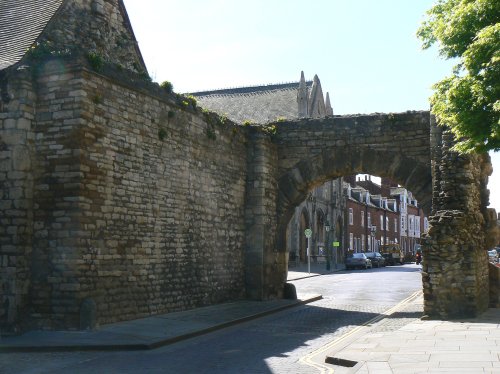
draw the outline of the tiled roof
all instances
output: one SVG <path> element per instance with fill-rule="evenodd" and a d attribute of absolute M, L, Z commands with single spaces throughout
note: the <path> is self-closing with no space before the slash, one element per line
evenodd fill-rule
<path fill-rule="evenodd" d="M 47 24 L 62 4 L 63 0 L 0 0 L 0 71 L 18 62 L 24 55 L 26 51 L 36 40 Z"/>
<path fill-rule="evenodd" d="M 238 123 L 241 123 L 248 120 L 257 123 L 264 123 L 275 121 L 279 118 L 294 119 L 298 118 L 297 90 L 298 92 L 299 82 L 292 83 L 268 85 L 262 86 L 227 89 L 191 93 L 196 98 L 199 105 L 204 108 L 211 110 L 220 114 L 225 114 L 232 120 Z M 308 88 L 312 85 L 312 81 L 307 81 Z"/>

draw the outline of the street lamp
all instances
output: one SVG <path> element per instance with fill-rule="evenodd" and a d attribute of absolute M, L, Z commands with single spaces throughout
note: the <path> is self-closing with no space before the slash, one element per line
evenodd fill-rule
<path fill-rule="evenodd" d="M 330 241 L 329 237 L 330 225 L 329 221 L 327 220 L 324 226 L 327 234 L 326 237 L 326 270 L 329 271 L 330 269 Z"/>
<path fill-rule="evenodd" d="M 372 238 L 372 252 L 374 252 L 376 251 L 375 244 L 375 240 L 376 226 L 374 225 L 372 225 L 370 229 Z"/>

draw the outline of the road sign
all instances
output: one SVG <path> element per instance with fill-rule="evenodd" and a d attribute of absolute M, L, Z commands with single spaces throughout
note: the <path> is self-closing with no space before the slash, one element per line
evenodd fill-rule
<path fill-rule="evenodd" d="M 312 230 L 308 228 L 309 229 L 305 229 L 304 233 L 307 238 L 310 238 L 312 235 Z"/>
<path fill-rule="evenodd" d="M 333 243 L 333 247 L 339 247 L 340 245 L 341 244 L 337 241 L 336 241 L 334 242 Z"/>

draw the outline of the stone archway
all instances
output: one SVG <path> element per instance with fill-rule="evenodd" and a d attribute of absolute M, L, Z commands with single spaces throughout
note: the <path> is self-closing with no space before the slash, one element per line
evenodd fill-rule
<path fill-rule="evenodd" d="M 249 175 L 249 184 L 258 179 L 259 191 L 253 190 L 249 201 L 267 209 L 260 211 L 255 224 L 249 228 L 253 235 L 247 239 L 247 262 L 253 262 L 256 253 L 262 261 L 251 269 L 259 274 L 260 288 L 255 292 L 256 283 L 247 282 L 247 287 L 261 298 L 281 297 L 286 280 L 285 241 L 286 227 L 295 206 L 306 198 L 308 191 L 330 179 L 357 173 L 366 173 L 390 178 L 411 191 L 416 196 L 425 212 L 430 215 L 431 229 L 423 247 L 424 252 L 423 287 L 426 314 L 437 317 L 472 316 L 485 309 L 488 303 L 488 283 L 485 239 L 487 192 L 488 156 L 459 156 L 450 150 L 453 143 L 451 134 L 441 131 L 431 120 L 429 112 L 409 112 L 397 114 L 378 114 L 363 116 L 330 117 L 276 123 L 276 133 L 269 137 L 255 131 L 250 134 L 249 153 L 252 171 Z M 254 244 L 256 239 L 264 245 L 259 248 Z M 247 214 L 255 212 L 248 206 Z M 459 228 L 459 232 L 453 232 L 453 228 Z"/>

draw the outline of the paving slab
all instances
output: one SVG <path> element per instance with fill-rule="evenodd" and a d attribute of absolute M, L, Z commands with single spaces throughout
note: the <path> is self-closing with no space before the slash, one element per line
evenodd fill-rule
<path fill-rule="evenodd" d="M 498 336 L 500 329 L 500 309 L 489 309 L 477 318 L 460 320 L 444 321 L 414 319 L 395 331 L 386 331 L 378 332 L 377 328 L 385 323 L 385 318 L 369 322 L 352 330 L 302 359 L 306 363 L 317 368 L 322 372 L 339 374 L 348 373 L 370 374 L 385 373 L 500 373 L 500 340 Z M 391 315 L 405 308 L 420 308 L 423 303 L 422 293 L 418 292 L 393 309 L 387 316 L 390 320 Z M 335 358 L 339 364 L 345 359 L 356 363 L 354 367 L 350 368 L 324 362 L 326 357 Z"/>

